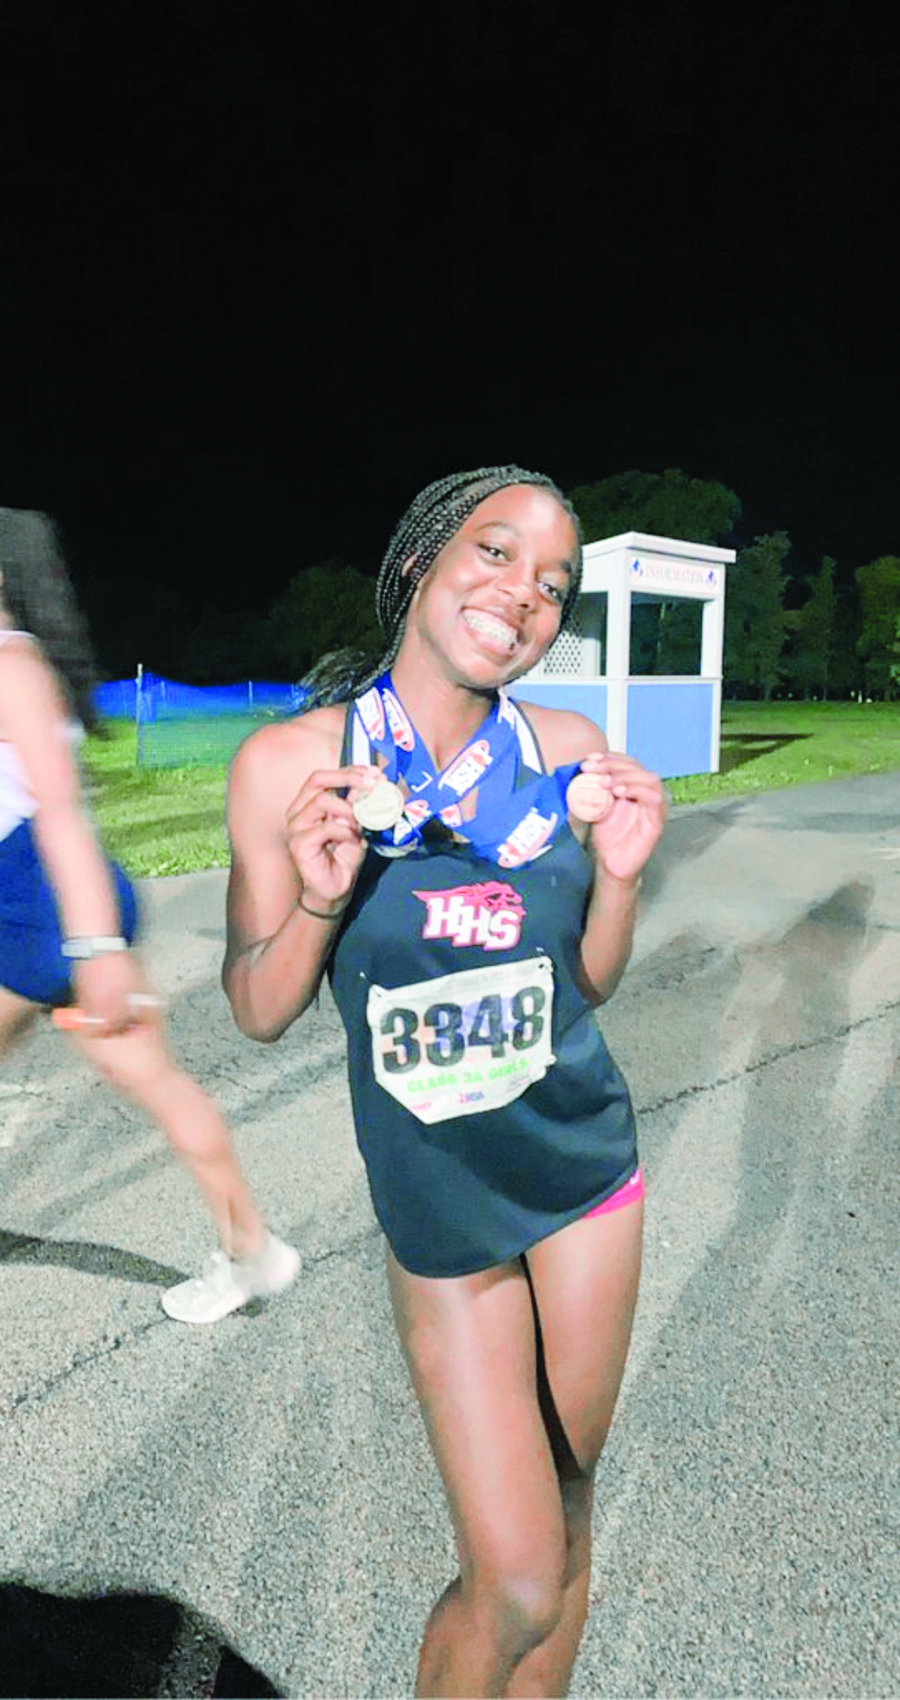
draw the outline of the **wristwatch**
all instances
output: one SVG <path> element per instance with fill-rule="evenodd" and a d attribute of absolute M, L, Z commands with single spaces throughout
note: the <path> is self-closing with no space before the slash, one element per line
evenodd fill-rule
<path fill-rule="evenodd" d="M 127 950 L 130 946 L 123 936 L 81 936 L 64 939 L 60 946 L 61 954 L 67 958 L 85 960 Z"/>

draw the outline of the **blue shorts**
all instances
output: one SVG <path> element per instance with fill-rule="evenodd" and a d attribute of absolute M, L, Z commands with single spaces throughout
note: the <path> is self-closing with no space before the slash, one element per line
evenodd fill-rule
<path fill-rule="evenodd" d="M 38 853 L 31 821 L 26 821 L 0 842 L 0 986 L 41 1005 L 63 1006 L 73 1001 L 72 962 L 60 953 L 63 935 L 55 896 Z M 118 900 L 121 933 L 130 944 L 136 935 L 138 921 L 136 897 L 133 886 L 117 863 L 107 862 Z"/>

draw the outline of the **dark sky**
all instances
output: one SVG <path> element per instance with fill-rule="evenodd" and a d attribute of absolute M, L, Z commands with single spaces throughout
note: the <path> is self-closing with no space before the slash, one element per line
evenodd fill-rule
<path fill-rule="evenodd" d="M 0 1 L 2 503 L 46 507 L 61 520 L 79 580 L 116 579 L 134 597 L 168 584 L 195 604 L 263 606 L 297 568 L 332 555 L 373 566 L 402 507 L 423 482 L 457 467 L 510 459 L 551 472 L 565 488 L 634 467 L 722 479 L 743 498 L 745 535 L 782 526 L 793 536 L 799 570 L 812 572 L 827 549 L 845 574 L 875 554 L 900 551 L 896 431 L 900 370 L 897 304 L 898 64 L 892 7 L 786 1 L 749 7 L 632 4 L 589 10 L 548 0 L 392 0 L 381 6 L 332 0 Z"/>

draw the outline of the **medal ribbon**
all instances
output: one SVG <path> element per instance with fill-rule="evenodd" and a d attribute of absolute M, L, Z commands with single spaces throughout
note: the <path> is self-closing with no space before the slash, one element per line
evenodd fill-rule
<path fill-rule="evenodd" d="M 386 671 L 353 706 L 371 748 L 384 757 L 386 777 L 395 782 L 401 779 L 409 793 L 401 819 L 393 829 L 370 834 L 375 849 L 386 855 L 405 854 L 418 848 L 426 821 L 436 817 L 486 857 L 504 867 L 514 867 L 532 859 L 548 846 L 566 816 L 565 790 L 581 763 L 570 764 L 515 787 L 518 711 L 502 688 L 487 718 L 464 747 L 441 772 L 434 772 L 434 763 L 394 690 L 390 675 Z M 461 802 L 477 786 L 478 794 L 475 818 L 463 822 Z"/>

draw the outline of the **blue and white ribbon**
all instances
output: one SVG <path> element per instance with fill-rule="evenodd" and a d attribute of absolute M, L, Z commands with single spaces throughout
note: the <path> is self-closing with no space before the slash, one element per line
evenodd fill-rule
<path fill-rule="evenodd" d="M 488 859 L 505 868 L 517 867 L 545 852 L 566 816 L 565 789 L 581 765 L 575 762 L 516 786 L 517 752 L 527 752 L 526 765 L 539 769 L 539 755 L 527 722 L 504 690 L 500 690 L 485 721 L 448 765 L 439 771 L 396 693 L 389 673 L 384 673 L 353 706 L 353 760 L 363 760 L 362 747 L 383 757 L 385 776 L 408 792 L 401 820 L 390 830 L 370 834 L 375 849 L 385 856 L 405 855 L 419 848 L 425 823 L 434 817 Z M 461 806 L 465 796 L 477 789 L 475 818 L 465 821 Z"/>

